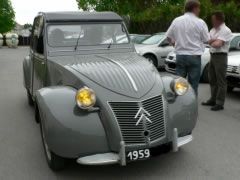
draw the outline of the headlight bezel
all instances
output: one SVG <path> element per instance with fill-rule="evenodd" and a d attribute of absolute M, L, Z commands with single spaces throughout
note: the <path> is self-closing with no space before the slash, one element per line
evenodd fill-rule
<path fill-rule="evenodd" d="M 84 87 L 79 89 L 76 93 L 75 99 L 77 106 L 81 109 L 85 110 L 89 110 L 93 109 L 96 103 L 96 95 L 94 90 L 85 86 Z M 84 102 L 79 99 L 82 99 L 78 96 L 80 96 L 80 93 L 89 93 L 84 95 L 91 97 L 90 98 L 91 104 L 87 105 L 88 104 L 84 104 Z"/>
<path fill-rule="evenodd" d="M 190 85 L 186 79 L 181 77 L 174 79 L 171 84 L 171 87 L 174 93 L 179 96 L 183 96 L 184 95 L 189 91 Z M 178 89 L 181 88 L 183 89 Z"/>

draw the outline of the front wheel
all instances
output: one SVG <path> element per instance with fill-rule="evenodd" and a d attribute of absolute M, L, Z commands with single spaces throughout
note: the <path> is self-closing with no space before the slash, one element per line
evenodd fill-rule
<path fill-rule="evenodd" d="M 31 106 L 35 105 L 34 104 L 34 102 L 31 95 L 29 90 L 27 90 L 27 92 L 28 104 Z"/>
<path fill-rule="evenodd" d="M 146 54 L 148 55 L 144 55 L 145 58 L 149 60 L 149 62 L 151 62 L 154 66 L 158 68 L 158 64 L 157 60 L 155 56 L 151 54 Z"/>
<path fill-rule="evenodd" d="M 65 160 L 66 162 L 65 158 L 63 158 L 55 154 L 50 150 L 48 145 L 46 141 L 46 138 L 44 130 L 42 120 L 41 122 L 41 118 L 39 115 L 40 122 L 40 126 L 42 141 L 44 147 L 44 151 L 47 162 L 49 167 L 54 171 L 59 171 L 64 169 L 65 167 Z"/>

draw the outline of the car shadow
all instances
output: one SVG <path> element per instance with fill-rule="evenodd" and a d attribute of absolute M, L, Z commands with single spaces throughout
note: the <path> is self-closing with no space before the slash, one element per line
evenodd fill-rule
<path fill-rule="evenodd" d="M 227 96 L 230 98 L 237 100 L 239 100 L 240 102 L 240 88 L 235 88 L 232 92 L 228 92 Z"/>

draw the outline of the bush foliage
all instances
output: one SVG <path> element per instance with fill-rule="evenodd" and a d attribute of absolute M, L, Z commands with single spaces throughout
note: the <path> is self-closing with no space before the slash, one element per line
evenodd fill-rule
<path fill-rule="evenodd" d="M 5 33 L 12 30 L 14 28 L 15 24 L 15 13 L 12 7 L 12 5 L 10 1 L 11 0 L 0 0 L 0 33 Z"/>
<path fill-rule="evenodd" d="M 125 17 L 130 18 L 129 25 L 130 32 L 135 33 L 152 33 L 166 31 L 173 19 L 183 13 L 184 6 L 185 0 L 77 0 L 79 8 L 85 10 L 108 11 L 114 11 Z M 201 4 L 201 16 L 208 24 L 211 28 L 210 22 L 210 18 L 213 11 L 219 10 L 223 11 L 226 16 L 226 23 L 232 30 L 236 32 L 240 32 L 240 25 L 238 22 L 240 18 L 240 0 L 200 0 Z"/>

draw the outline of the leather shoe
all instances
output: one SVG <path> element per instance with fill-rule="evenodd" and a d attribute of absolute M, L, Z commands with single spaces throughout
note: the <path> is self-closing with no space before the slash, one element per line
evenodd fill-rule
<path fill-rule="evenodd" d="M 202 102 L 202 105 L 205 106 L 215 106 L 216 104 L 217 103 L 210 101 L 206 101 L 208 102 Z"/>
<path fill-rule="evenodd" d="M 217 111 L 224 110 L 224 107 L 221 105 L 216 105 L 210 109 L 213 111 Z"/>

